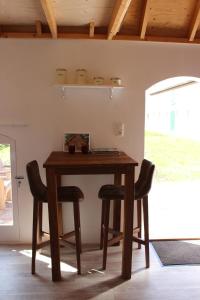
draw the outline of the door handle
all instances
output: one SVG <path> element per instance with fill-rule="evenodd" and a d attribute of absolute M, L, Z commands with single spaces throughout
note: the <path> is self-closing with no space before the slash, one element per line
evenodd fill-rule
<path fill-rule="evenodd" d="M 20 180 L 24 179 L 24 176 L 15 176 L 15 179 Z"/>
<path fill-rule="evenodd" d="M 18 187 L 22 186 L 21 185 L 21 180 L 25 179 L 24 178 L 24 176 L 15 176 L 15 178 L 17 181 Z"/>

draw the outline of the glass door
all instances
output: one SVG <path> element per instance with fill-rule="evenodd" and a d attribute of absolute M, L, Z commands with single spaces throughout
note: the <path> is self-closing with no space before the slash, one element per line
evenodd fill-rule
<path fill-rule="evenodd" d="M 0 135 L 0 242 L 4 242 L 17 241 L 19 240 L 19 235 L 18 212 L 17 189 L 17 183 L 15 179 L 16 175 L 16 149 L 14 140 L 4 135 Z"/>

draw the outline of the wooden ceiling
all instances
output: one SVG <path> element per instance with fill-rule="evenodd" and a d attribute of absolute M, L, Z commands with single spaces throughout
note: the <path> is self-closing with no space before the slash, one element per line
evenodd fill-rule
<path fill-rule="evenodd" d="M 126 40 L 149 41 L 184 43 L 200 43 L 200 0 L 0 0 L 0 38 L 42 38 L 65 39 L 89 39 Z"/>

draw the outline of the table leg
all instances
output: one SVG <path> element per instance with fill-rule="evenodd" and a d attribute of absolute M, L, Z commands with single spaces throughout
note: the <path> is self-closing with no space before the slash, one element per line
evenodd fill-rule
<path fill-rule="evenodd" d="M 120 230 L 121 220 L 121 200 L 115 200 L 113 204 L 113 229 L 117 232 L 121 231 Z M 114 184 L 117 185 L 121 185 L 121 173 L 115 173 L 114 178 Z M 120 242 L 118 242 L 113 245 L 113 246 L 117 246 L 120 245 Z M 113 234 L 113 238 L 114 237 L 117 235 Z"/>
<path fill-rule="evenodd" d="M 63 234 L 63 220 L 62 207 L 62 203 L 58 203 L 58 221 L 59 231 L 59 235 L 62 236 Z M 57 187 L 60 187 L 61 185 L 61 176 L 59 173 L 57 176 Z"/>
<path fill-rule="evenodd" d="M 125 175 L 125 189 L 124 210 L 124 237 L 123 241 L 122 262 L 122 278 L 126 279 L 130 279 L 131 277 L 132 261 L 132 240 L 133 230 L 134 200 L 134 170 L 134 166 L 129 166 Z"/>
<path fill-rule="evenodd" d="M 48 195 L 48 202 L 49 218 L 50 240 L 51 251 L 52 271 L 52 280 L 55 281 L 60 281 L 61 279 L 60 262 L 59 241 L 58 219 L 57 195 L 57 179 L 53 169 L 47 167 L 46 172 L 47 179 Z"/>

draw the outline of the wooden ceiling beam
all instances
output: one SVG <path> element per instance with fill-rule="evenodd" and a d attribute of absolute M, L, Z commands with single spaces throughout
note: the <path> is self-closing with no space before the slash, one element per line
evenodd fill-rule
<path fill-rule="evenodd" d="M 132 0 L 116 0 L 116 4 L 115 4 L 111 18 L 111 20 L 108 29 L 108 40 L 110 40 L 116 35 L 119 30 L 122 23 L 125 15 Z"/>
<path fill-rule="evenodd" d="M 42 26 L 40 21 L 38 20 L 36 20 L 35 23 L 36 28 L 36 32 L 37 36 L 41 36 L 42 34 Z"/>
<path fill-rule="evenodd" d="M 3 32 L 0 34 L 0 38 L 11 38 L 28 39 L 40 38 L 43 39 L 51 39 L 51 34 L 49 33 L 44 33 L 40 36 L 36 34 L 38 33 L 22 32 Z"/>
<path fill-rule="evenodd" d="M 192 19 L 190 26 L 189 35 L 189 41 L 193 41 L 195 37 L 200 21 L 200 0 L 198 0 L 196 5 Z"/>
<path fill-rule="evenodd" d="M 40 35 L 39 37 L 36 33 L 26 32 L 3 32 L 3 30 L 0 34 L 0 38 L 19 38 L 23 39 L 29 38 L 27 39 L 34 38 L 51 39 L 51 33 L 42 33 L 41 37 Z M 159 36 L 150 36 L 146 37 L 145 41 L 169 43 L 185 43 L 189 45 L 192 43 L 193 44 L 200 44 L 200 39 L 196 39 L 190 43 L 188 42 L 188 38 L 163 37 Z M 77 33 L 58 33 L 58 39 L 89 39 L 89 37 L 88 33 L 81 33 L 83 34 Z M 122 34 L 115 36 L 114 40 L 140 41 L 144 41 L 140 39 L 140 36 L 128 35 L 120 35 Z M 94 39 L 97 40 L 105 40 L 107 39 L 107 35 L 105 34 L 95 34 Z"/>
<path fill-rule="evenodd" d="M 51 0 L 40 0 L 47 22 L 50 29 L 51 34 L 54 39 L 58 38 L 57 37 L 57 26 L 55 18 L 54 13 L 52 6 Z"/>
<path fill-rule="evenodd" d="M 93 38 L 94 36 L 95 23 L 93 21 L 91 22 L 90 23 L 89 34 L 90 38 Z"/>
<path fill-rule="evenodd" d="M 120 40 L 135 41 L 139 41 L 144 42 L 142 41 L 149 42 L 147 41 L 152 42 L 171 43 L 178 43 L 176 44 L 184 43 L 190 45 L 191 43 L 194 44 L 200 44 L 200 40 L 199 38 L 189 43 L 188 38 L 177 37 L 173 37 L 157 36 L 146 36 L 145 40 L 141 40 L 139 35 L 125 35 L 120 34 L 122 35 L 118 35 L 113 39 L 116 40 Z"/>
<path fill-rule="evenodd" d="M 143 14 L 142 18 L 141 27 L 140 38 L 143 39 L 145 38 L 147 27 L 149 17 L 150 13 L 150 0 L 146 0 L 144 1 Z"/>
<path fill-rule="evenodd" d="M 7 27 L 5 31 L 3 26 L 1 26 L 0 36 L 0 40 L 2 38 L 11 38 L 28 39 L 33 38 L 33 39 L 37 38 L 42 39 L 50 39 L 52 38 L 51 33 L 43 31 L 41 35 L 38 35 L 36 31 L 33 30 L 32 32 L 28 31 L 28 30 L 30 26 L 25 26 L 24 31 L 7 30 Z M 161 36 L 148 36 L 150 35 L 146 36 L 145 41 L 155 42 L 170 43 L 184 43 L 189 45 L 192 44 L 200 44 L 200 39 L 198 38 L 197 38 L 190 42 L 189 43 L 188 38 L 167 37 Z M 58 39 L 73 39 L 77 40 L 84 39 L 90 39 L 88 32 L 84 33 L 74 32 L 59 32 L 58 35 Z M 115 36 L 113 40 L 135 41 L 139 41 L 142 42 L 142 41 L 139 35 L 134 35 L 120 34 Z M 107 34 L 101 33 L 96 33 L 93 38 L 93 39 L 98 40 L 106 40 L 107 38 Z M 26 30 L 27 27 L 27 32 Z"/>

